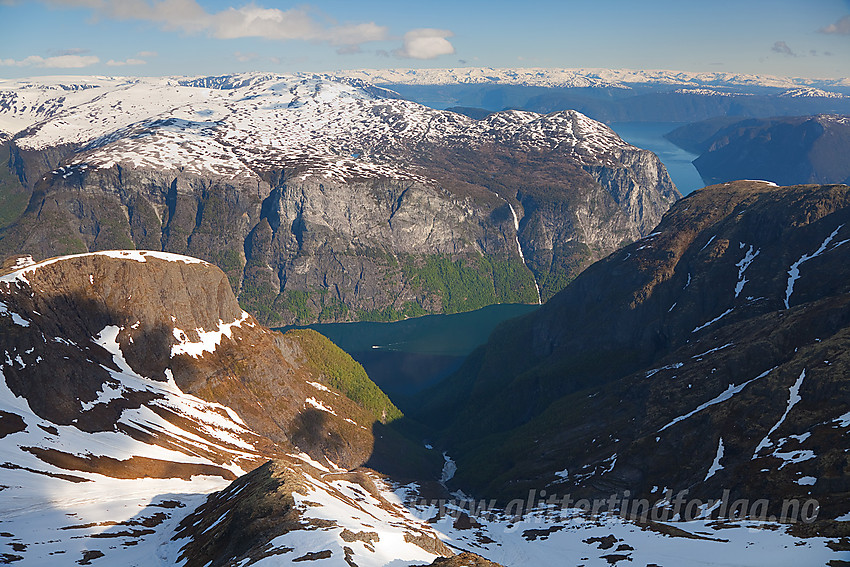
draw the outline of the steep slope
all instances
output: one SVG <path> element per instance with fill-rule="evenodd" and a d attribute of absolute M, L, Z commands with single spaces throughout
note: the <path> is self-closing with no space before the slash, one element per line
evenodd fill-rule
<path fill-rule="evenodd" d="M 120 247 L 158 249 L 201 257 L 223 267 L 243 305 L 267 324 L 399 317 L 430 312 L 457 312 L 497 302 L 533 302 L 550 297 L 593 260 L 649 232 L 679 194 L 655 155 L 626 144 L 611 130 L 572 110 L 544 116 L 526 112 L 502 112 L 478 121 L 454 113 L 429 109 L 357 80 L 314 76 L 239 75 L 193 79 L 81 79 L 77 81 L 10 82 L 0 85 L 0 128 L 10 135 L 10 167 L 33 194 L 25 214 L 0 237 L 0 251 L 43 256 Z"/>
<path fill-rule="evenodd" d="M 186 541 L 170 540 L 181 518 L 203 502 L 205 496 L 272 458 L 291 470 L 301 494 L 323 503 L 310 506 L 314 517 L 332 521 L 337 507 L 348 501 L 324 474 L 342 475 L 381 452 L 374 441 L 385 436 L 380 421 L 400 417 L 399 412 L 350 358 L 313 332 L 282 335 L 262 327 L 238 306 L 225 275 L 218 268 L 197 259 L 160 252 L 118 251 L 57 258 L 36 264 L 23 259 L 0 279 L 0 451 L 3 471 L 1 492 L 3 535 L 15 553 L 3 555 L 4 561 L 38 565 L 61 553 L 69 564 L 108 556 L 110 563 L 150 564 L 152 555 L 166 565 L 174 564 Z M 438 554 L 403 539 L 405 533 L 432 540 L 438 536 L 399 509 L 392 524 L 376 526 L 377 531 L 391 530 L 401 541 L 390 545 L 373 542 L 378 554 L 430 561 Z M 377 497 L 388 489 L 376 478 L 371 485 Z M 416 447 L 405 449 L 416 461 Z"/>
<path fill-rule="evenodd" d="M 695 150 L 701 154 L 693 163 L 701 175 L 709 184 L 739 179 L 766 179 L 785 185 L 804 183 L 850 183 L 850 167 L 843 157 L 850 148 L 850 117 L 837 115 L 819 115 L 745 120 L 724 119 L 686 125 L 670 133 L 667 137 L 678 145 Z"/>
<path fill-rule="evenodd" d="M 596 263 L 537 312 L 497 329 L 488 344 L 470 357 L 463 369 L 434 394 L 418 416 L 443 428 L 445 445 L 458 462 L 457 485 L 491 495 L 522 496 L 531 488 L 590 495 L 630 492 L 634 497 L 658 498 L 661 487 L 690 491 L 691 498 L 719 498 L 723 488 L 732 488 L 735 498 L 770 499 L 770 514 L 777 514 L 782 499 L 817 498 L 823 519 L 847 513 L 847 401 L 846 397 L 848 329 L 850 323 L 847 248 L 850 237 L 850 189 L 846 186 L 801 186 L 780 188 L 764 182 L 737 182 L 699 190 L 673 207 L 653 234 Z"/>

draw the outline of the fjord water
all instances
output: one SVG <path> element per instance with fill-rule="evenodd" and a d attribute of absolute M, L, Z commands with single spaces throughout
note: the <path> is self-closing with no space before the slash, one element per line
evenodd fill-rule
<path fill-rule="evenodd" d="M 446 377 L 459 367 L 466 355 L 485 342 L 494 328 L 503 321 L 529 313 L 537 309 L 539 305 L 517 304 L 496 304 L 470 312 L 447 315 L 429 315 L 391 323 L 365 322 L 318 324 L 306 326 L 326 336 L 364 366 L 370 378 L 394 400 L 414 394 Z"/>
<path fill-rule="evenodd" d="M 682 194 L 686 195 L 705 186 L 703 181 L 692 162 L 699 156 L 683 150 L 665 138 L 665 134 L 683 125 L 683 123 L 655 122 L 628 122 L 608 124 L 623 140 L 637 147 L 649 150 L 656 154 L 665 166 L 674 183 Z"/>

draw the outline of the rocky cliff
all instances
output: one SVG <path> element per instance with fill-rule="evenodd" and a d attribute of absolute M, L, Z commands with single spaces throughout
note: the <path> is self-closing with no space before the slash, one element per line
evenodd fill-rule
<path fill-rule="evenodd" d="M 33 193 L 25 212 L 0 237 L 0 250 L 6 254 L 29 253 L 37 257 L 114 248 L 153 249 L 198 256 L 223 268 L 244 307 L 266 324 L 365 319 L 393 319 L 432 312 L 457 312 L 497 302 L 533 302 L 550 297 L 592 261 L 650 232 L 678 193 L 655 155 L 626 144 L 611 130 L 572 110 L 544 116 L 527 112 L 502 112 L 479 121 L 453 113 L 428 109 L 356 80 L 313 76 L 242 75 L 199 79 L 80 80 L 76 83 L 8 82 L 0 86 L 0 128 L 9 135 L 9 171 Z"/>

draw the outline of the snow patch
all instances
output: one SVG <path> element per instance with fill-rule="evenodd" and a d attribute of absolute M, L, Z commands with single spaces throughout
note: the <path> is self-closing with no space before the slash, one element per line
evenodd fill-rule
<path fill-rule="evenodd" d="M 753 251 L 753 247 L 751 244 L 743 259 L 735 265 L 739 268 L 738 275 L 738 281 L 735 287 L 735 298 L 739 296 L 747 282 L 749 281 L 744 275 L 747 269 L 755 258 L 759 255 L 760 250 Z M 745 245 L 741 242 L 741 248 Z"/>
<path fill-rule="evenodd" d="M 440 483 L 444 486 L 453 478 L 457 470 L 457 466 L 453 459 L 445 452 L 443 452 L 444 463 L 441 474 Z"/>
<path fill-rule="evenodd" d="M 786 287 L 786 294 L 784 302 L 786 309 L 790 308 L 790 300 L 796 280 L 800 279 L 800 273 L 799 269 L 802 264 L 822 254 L 827 248 L 829 244 L 835 237 L 840 230 L 844 225 L 842 224 L 837 227 L 822 243 L 818 249 L 811 254 L 805 254 L 799 259 L 791 265 L 787 273 L 789 274 Z"/>
<path fill-rule="evenodd" d="M 791 410 L 801 399 L 799 392 L 807 371 L 804 368 L 800 375 L 793 385 L 789 389 L 789 399 L 784 413 L 758 445 L 755 450 L 752 459 L 758 458 L 758 453 L 764 448 L 769 447 L 773 444 L 770 440 L 770 436 L 779 428 L 784 421 Z"/>
<path fill-rule="evenodd" d="M 337 415 L 333 409 L 320 401 L 312 397 L 305 399 L 305 403 L 317 409 L 331 414 L 336 416 Z"/>
<path fill-rule="evenodd" d="M 722 436 L 719 440 L 718 446 L 714 460 L 707 473 L 703 481 L 705 481 L 724 468 L 721 464 L 721 460 L 724 455 L 724 448 Z"/>
<path fill-rule="evenodd" d="M 0 303 L 0 316 L 10 316 L 14 324 L 23 327 L 30 327 L 30 322 L 24 319 L 18 313 L 10 311 L 7 305 L 1 302 Z"/>
<path fill-rule="evenodd" d="M 726 401 L 736 394 L 742 391 L 749 384 L 766 376 L 776 368 L 776 367 L 766 371 L 754 378 L 739 385 L 729 385 L 727 389 L 714 398 L 702 404 L 692 411 L 687 414 L 678 417 L 673 420 L 657 431 L 659 432 L 663 431 L 671 426 L 692 416 L 709 407 Z"/>
<path fill-rule="evenodd" d="M 707 327 L 720 320 L 732 312 L 733 312 L 734 308 L 729 308 L 717 317 L 693 329 L 692 332 L 693 333 L 697 332 Z"/>
<path fill-rule="evenodd" d="M 241 316 L 237 319 L 230 323 L 225 323 L 220 319 L 218 323 L 218 329 L 213 331 L 207 331 L 201 328 L 196 328 L 195 331 L 199 338 L 197 341 L 191 341 L 185 331 L 176 327 L 173 330 L 173 335 L 178 343 L 172 346 L 171 353 L 171 357 L 186 354 L 194 358 L 198 358 L 202 356 L 204 352 L 213 353 L 220 344 L 224 337 L 232 338 L 233 329 L 241 327 L 242 323 L 248 320 L 249 316 L 247 312 L 243 311 Z"/>

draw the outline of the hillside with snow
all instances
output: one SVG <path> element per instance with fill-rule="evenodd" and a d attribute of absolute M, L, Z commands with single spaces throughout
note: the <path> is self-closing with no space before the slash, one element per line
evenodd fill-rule
<path fill-rule="evenodd" d="M 787 565 L 830 561 L 844 556 L 829 536 L 806 537 L 774 522 L 710 520 L 704 507 L 700 519 L 633 522 L 616 513 L 594 514 L 557 488 L 549 489 L 555 497 L 506 506 L 445 491 L 454 471 L 452 458 L 429 447 L 395 448 L 394 460 L 417 462 L 415 478 L 402 481 L 359 466 L 356 431 L 375 430 L 373 453 L 388 430 L 327 375 L 304 362 L 317 354 L 300 335 L 281 335 L 264 328 L 237 307 L 219 269 L 193 258 L 156 252 L 110 251 L 52 259 L 35 265 L 25 259 L 0 278 L 0 454 L 2 458 L 0 525 L 1 560 L 14 565 L 261 565 L 270 567 L 297 564 L 369 567 L 439 565 L 523 565 L 575 563 L 603 567 L 619 560 L 698 567 L 709 553 L 717 565 Z M 422 467 L 417 450 L 445 466 Z M 472 551 L 496 563 L 465 553 L 447 561 L 441 558 Z M 715 461 L 728 466 L 721 449 Z"/>
<path fill-rule="evenodd" d="M 62 164 L 69 169 L 85 166 L 104 170 L 114 166 L 174 169 L 199 174 L 207 173 L 232 178 L 243 176 L 259 181 L 259 172 L 279 168 L 296 168 L 305 178 L 313 173 L 337 181 L 360 177 L 393 177 L 427 180 L 399 162 L 418 144 L 460 145 L 471 150 L 491 144 L 509 144 L 520 151 L 564 149 L 590 164 L 606 160 L 613 150 L 632 148 L 607 127 L 572 111 L 546 117 L 527 112 L 506 112 L 478 121 L 453 113 L 436 111 L 408 101 L 385 97 L 393 93 L 365 87 L 358 79 L 343 82 L 322 76 L 234 75 L 218 79 L 103 79 L 65 83 L 68 78 L 0 82 L 0 129 L 23 150 L 37 150 L 64 145 L 79 147 L 76 157 Z"/>

